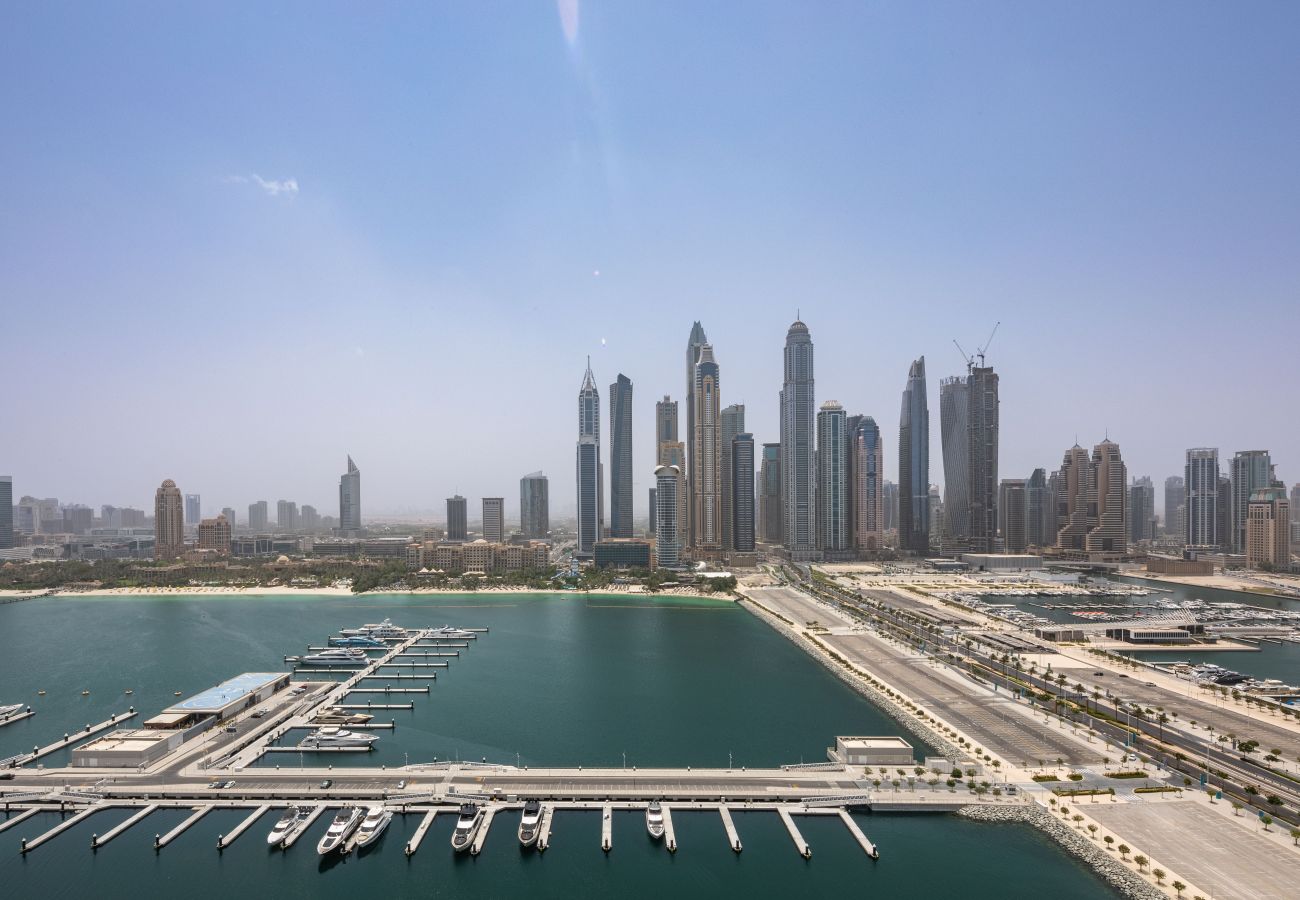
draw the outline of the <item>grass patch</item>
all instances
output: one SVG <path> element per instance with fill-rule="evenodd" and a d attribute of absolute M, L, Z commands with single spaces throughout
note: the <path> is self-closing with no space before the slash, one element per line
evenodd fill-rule
<path fill-rule="evenodd" d="M 1031 780 L 1039 783 L 1052 782 L 1057 782 L 1061 779 L 1053 775 L 1034 775 Z"/>
<path fill-rule="evenodd" d="M 1115 791 L 1111 788 L 1095 789 L 1073 788 L 1053 788 L 1053 793 L 1058 796 L 1065 797 L 1091 796 L 1098 795 L 1113 795 Z"/>
<path fill-rule="evenodd" d="M 1116 779 L 1127 779 L 1144 778 L 1149 777 L 1149 773 L 1142 771 L 1119 771 L 1117 772 L 1105 772 L 1105 777 Z"/>
<path fill-rule="evenodd" d="M 1139 794 L 1156 793 L 1177 792 L 1181 792 L 1181 788 L 1170 786 L 1153 786 L 1149 787 L 1141 787 L 1134 789 L 1134 793 Z"/>
<path fill-rule="evenodd" d="M 1083 775 L 1078 773 L 1070 773 L 1068 776 L 1069 780 L 1074 781 L 1080 781 L 1083 779 Z"/>

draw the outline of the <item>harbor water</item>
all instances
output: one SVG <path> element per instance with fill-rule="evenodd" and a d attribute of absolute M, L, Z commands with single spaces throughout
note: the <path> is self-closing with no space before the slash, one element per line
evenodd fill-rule
<path fill-rule="evenodd" d="M 836 734 L 905 734 L 923 753 L 924 745 L 762 622 L 728 601 L 617 596 L 472 594 L 408 596 L 120 596 L 52 598 L 0 606 L 0 631 L 11 638 L 0 664 L 0 702 L 31 702 L 38 715 L 0 730 L 0 757 L 17 753 L 134 706 L 145 716 L 242 671 L 284 671 L 283 656 L 320 643 L 338 628 L 391 617 L 398 625 L 486 626 L 490 628 L 430 684 L 430 694 L 410 694 L 415 710 L 377 713 L 377 720 L 395 719 L 398 729 L 384 733 L 367 763 L 388 766 L 451 758 L 540 765 L 630 766 L 680 765 L 753 766 L 822 761 Z M 599 812 L 559 812 L 547 853 L 520 852 L 514 833 L 518 813 L 505 813 L 494 824 L 482 856 L 454 857 L 448 843 L 454 816 L 439 816 L 414 858 L 401 853 L 420 816 L 397 816 L 385 837 L 367 852 L 322 864 L 313 846 L 329 822 L 323 816 L 289 853 L 268 852 L 263 839 L 278 813 L 271 812 L 221 855 L 215 849 L 217 835 L 231 830 L 248 811 L 214 811 L 156 855 L 151 840 L 183 819 L 188 811 L 161 810 L 94 853 L 88 843 L 130 814 L 112 809 L 93 816 L 25 857 L 18 853 L 19 838 L 37 836 L 59 820 L 45 812 L 0 835 L 0 881 L 13 896 L 132 896 L 170 892 L 189 897 L 274 894 L 282 897 L 437 896 L 816 896 L 862 890 L 898 896 L 988 898 L 1110 898 L 1116 894 L 1081 863 L 1028 826 L 975 823 L 949 815 L 857 814 L 860 827 L 881 847 L 881 860 L 867 859 L 838 818 L 800 818 L 800 829 L 815 851 L 811 861 L 798 856 L 775 813 L 734 813 L 745 852 L 730 851 L 717 812 L 674 812 L 679 853 L 648 842 L 638 813 L 615 813 L 613 851 L 601 852 Z M 297 765 L 298 754 L 277 754 L 281 766 Z"/>

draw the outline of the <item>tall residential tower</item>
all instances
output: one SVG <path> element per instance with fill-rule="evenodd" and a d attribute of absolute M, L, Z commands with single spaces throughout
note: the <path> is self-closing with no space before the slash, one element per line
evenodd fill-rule
<path fill-rule="evenodd" d="M 814 352 L 809 330 L 802 321 L 796 320 L 788 329 L 784 350 L 784 376 L 780 399 L 780 440 L 781 488 L 784 494 L 783 529 L 784 546 L 797 559 L 808 559 L 815 555 L 817 548 L 815 505 L 815 471 L 816 467 L 814 437 Z"/>

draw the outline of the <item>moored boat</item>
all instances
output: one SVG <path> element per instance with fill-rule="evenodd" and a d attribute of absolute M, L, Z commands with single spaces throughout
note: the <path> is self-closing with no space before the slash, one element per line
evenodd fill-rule
<path fill-rule="evenodd" d="M 377 841 L 392 820 L 394 814 L 381 805 L 376 805 L 368 808 L 364 819 L 356 831 L 355 840 L 356 848 L 361 849 Z"/>
<path fill-rule="evenodd" d="M 650 837 L 655 840 L 661 839 L 665 832 L 665 823 L 661 804 L 657 800 L 649 804 L 646 809 L 646 823 L 647 831 Z"/>
<path fill-rule="evenodd" d="M 360 824 L 364 815 L 364 810 L 360 807 L 350 807 L 340 810 L 318 843 L 317 848 L 319 854 L 324 855 L 341 850 L 347 840 Z"/>
<path fill-rule="evenodd" d="M 459 814 L 451 839 L 451 845 L 454 851 L 461 852 L 469 850 L 480 827 L 484 816 L 484 810 L 476 803 L 465 803 L 460 807 Z"/>
<path fill-rule="evenodd" d="M 540 802 L 536 800 L 528 800 L 525 804 L 521 817 L 518 832 L 519 841 L 523 847 L 530 847 L 535 846 L 539 838 L 541 827 L 541 821 L 544 809 Z"/>
<path fill-rule="evenodd" d="M 310 815 L 310 809 L 306 807 L 293 806 L 288 808 L 268 834 L 267 839 L 268 846 L 275 847 L 280 846 L 290 834 L 300 829 L 302 825 Z"/>

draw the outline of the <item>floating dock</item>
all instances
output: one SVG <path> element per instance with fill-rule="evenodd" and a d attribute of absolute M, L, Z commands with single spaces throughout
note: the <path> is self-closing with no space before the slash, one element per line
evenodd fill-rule
<path fill-rule="evenodd" d="M 740 840 L 732 817 L 730 811 L 726 805 L 719 805 L 719 811 L 727 836 L 730 848 L 738 854 L 744 849 Z"/>
<path fill-rule="evenodd" d="M 800 855 L 807 859 L 811 857 L 812 853 L 811 848 L 803 838 L 796 825 L 789 811 L 783 807 L 779 807 L 778 812 Z"/>
<path fill-rule="evenodd" d="M 0 727 L 25 719 L 36 714 L 30 707 L 24 711 L 12 714 L 0 720 Z"/>
<path fill-rule="evenodd" d="M 665 839 L 666 847 L 670 853 L 675 853 L 677 849 L 677 843 L 675 839 L 675 832 L 670 809 L 667 804 L 661 804 L 661 809 L 663 814 L 665 831 Z"/>
<path fill-rule="evenodd" d="M 191 815 L 164 835 L 160 837 L 156 835 L 154 844 L 155 850 L 161 850 L 191 826 L 196 823 L 215 807 L 206 805 L 196 809 Z"/>
<path fill-rule="evenodd" d="M 410 693 L 422 693 L 426 694 L 431 691 L 427 685 L 422 687 L 403 687 L 393 688 L 389 687 L 381 688 L 350 688 L 346 693 L 353 694 L 387 694 Z"/>
<path fill-rule="evenodd" d="M 612 806 L 607 804 L 603 807 L 602 814 L 602 840 L 601 845 L 603 850 L 608 853 L 612 848 Z"/>
<path fill-rule="evenodd" d="M 488 807 L 484 814 L 482 822 L 474 838 L 469 851 L 472 856 L 477 856 L 481 851 L 486 841 L 492 821 L 496 811 L 496 807 Z"/>
<path fill-rule="evenodd" d="M 242 821 L 228 834 L 220 835 L 217 842 L 217 850 L 222 850 L 231 844 L 267 812 L 271 809 L 271 805 L 264 805 L 257 808 L 246 818 Z"/>
<path fill-rule="evenodd" d="M 405 855 L 409 857 L 415 854 L 434 820 L 437 814 L 438 810 L 434 809 L 426 813 L 416 830 L 405 846 Z"/>
<path fill-rule="evenodd" d="M 436 679 L 438 673 L 434 672 L 427 673 L 403 673 L 367 674 L 361 675 L 359 680 L 369 680 L 382 679 L 387 681 L 398 680 Z"/>
<path fill-rule="evenodd" d="M 875 846 L 860 829 L 857 823 L 852 817 L 846 809 L 840 809 L 839 815 L 852 835 L 866 853 L 873 859 L 879 859 L 879 852 Z"/>
<path fill-rule="evenodd" d="M 541 820 L 539 824 L 539 834 L 536 848 L 540 851 L 544 851 L 548 848 L 551 828 L 554 812 L 554 807 L 547 804 L 544 808 Z"/>
<path fill-rule="evenodd" d="M 302 827 L 297 832 L 290 835 L 282 842 L 280 846 L 282 850 L 287 850 L 304 834 L 308 831 L 310 827 L 325 811 L 327 807 L 324 805 L 319 805 L 310 813 Z"/>
<path fill-rule="evenodd" d="M 364 704 L 334 704 L 341 709 L 364 710 L 389 709 L 414 710 L 414 703 L 410 702 L 403 704 L 377 704 L 368 702 Z"/>
<path fill-rule="evenodd" d="M 92 835 L 91 848 L 95 849 L 106 844 L 119 835 L 148 816 L 159 808 L 157 805 L 148 805 L 102 835 Z"/>
<path fill-rule="evenodd" d="M 265 753 L 282 753 L 286 752 L 299 753 L 309 753 L 368 752 L 373 749 L 372 745 L 344 747 L 309 747 L 287 746 L 269 746 L 264 748 Z"/>
<path fill-rule="evenodd" d="M 33 850 L 97 812 L 105 808 L 99 805 L 95 805 L 86 808 L 59 823 L 49 830 L 30 841 L 24 838 L 21 842 L 20 853 L 25 854 Z"/>
<path fill-rule="evenodd" d="M 15 826 L 42 811 L 40 807 L 34 807 L 24 811 L 13 817 L 0 822 L 0 833 L 11 827 Z"/>

